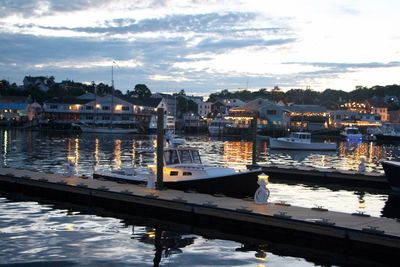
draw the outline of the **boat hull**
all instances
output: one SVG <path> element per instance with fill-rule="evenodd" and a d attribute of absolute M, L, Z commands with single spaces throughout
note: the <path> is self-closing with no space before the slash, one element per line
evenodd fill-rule
<path fill-rule="evenodd" d="M 213 126 L 209 126 L 208 129 L 210 135 L 222 135 L 224 132 L 224 128 L 223 126 L 219 127 Z"/>
<path fill-rule="evenodd" d="M 192 180 L 163 182 L 164 187 L 172 189 L 190 191 L 194 191 L 207 194 L 222 194 L 231 197 L 241 198 L 248 197 L 253 197 L 258 187 L 257 180 L 258 182 L 258 176 L 261 172 L 261 170 L 239 172 L 232 174 L 223 176 Z M 136 184 L 145 184 L 144 179 L 139 180 L 129 179 L 125 179 L 122 177 L 107 175 L 103 175 L 99 173 L 94 173 L 93 176 L 95 178 L 110 179 L 108 180 L 121 181 Z"/>
<path fill-rule="evenodd" d="M 396 135 L 380 134 L 376 134 L 375 136 L 377 141 L 380 142 L 394 143 L 393 142 L 399 143 L 400 141 L 400 135 Z"/>
<path fill-rule="evenodd" d="M 400 193 L 400 162 L 394 161 L 382 161 L 381 163 L 385 173 L 386 179 L 387 177 L 388 182 L 391 187 L 393 191 Z"/>
<path fill-rule="evenodd" d="M 81 131 L 84 133 L 90 133 L 109 134 L 129 134 L 138 133 L 138 129 L 122 128 L 110 128 L 106 127 L 102 128 L 98 127 L 87 127 L 81 126 Z"/>
<path fill-rule="evenodd" d="M 270 138 L 270 148 L 272 149 L 276 149 L 297 150 L 307 150 L 328 151 L 333 151 L 337 149 L 336 144 L 334 143 L 310 143 L 294 142 L 272 138 Z"/>

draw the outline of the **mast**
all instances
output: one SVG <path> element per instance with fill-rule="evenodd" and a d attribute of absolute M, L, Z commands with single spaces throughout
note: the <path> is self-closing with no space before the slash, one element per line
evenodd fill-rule
<path fill-rule="evenodd" d="M 111 95 L 111 116 L 110 120 L 111 118 L 110 128 L 114 127 L 113 126 L 113 122 L 114 108 L 114 87 L 113 70 L 113 63 L 114 65 L 115 61 L 113 61 L 111 73 L 111 80 L 112 84 L 111 89 L 112 90 Z"/>
<path fill-rule="evenodd" d="M 98 111 L 97 113 L 97 86 L 96 84 L 94 90 L 95 98 L 94 113 L 93 123 L 93 127 L 96 127 L 96 123 L 97 115 Z"/>

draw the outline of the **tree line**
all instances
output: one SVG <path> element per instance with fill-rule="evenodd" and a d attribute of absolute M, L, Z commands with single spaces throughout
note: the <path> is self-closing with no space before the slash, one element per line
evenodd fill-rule
<path fill-rule="evenodd" d="M 357 86 L 355 90 L 348 92 L 341 90 L 327 89 L 321 92 L 310 88 L 304 89 L 291 89 L 287 91 L 283 91 L 277 86 L 271 89 L 262 88 L 257 91 L 241 90 L 231 92 L 225 89 L 220 92 L 210 94 L 207 101 L 214 102 L 224 99 L 231 99 L 235 98 L 246 102 L 258 98 L 263 98 L 278 102 L 301 104 L 322 104 L 325 102 L 331 101 L 339 104 L 344 102 L 353 101 L 361 102 L 376 97 L 395 96 L 400 100 L 400 85 L 393 85 L 379 86 L 379 85 L 368 88 L 361 86 Z M 55 97 L 75 97 L 87 93 L 96 93 L 99 95 L 111 94 L 113 90 L 111 86 L 101 83 L 97 84 L 94 82 L 87 84 L 76 82 L 69 80 L 58 83 L 54 82 L 54 77 L 50 76 L 48 84 L 48 91 L 43 91 L 36 85 L 31 85 L 27 87 L 19 86 L 14 83 L 10 84 L 7 80 L 0 80 L 0 96 L 30 96 L 34 101 L 42 102 Z M 113 91 L 115 96 L 138 97 L 150 97 L 152 93 L 150 89 L 144 84 L 136 84 L 133 89 L 123 93 L 117 89 Z M 196 111 L 194 101 L 185 100 L 185 91 L 181 89 L 180 93 L 172 94 L 177 97 L 178 105 L 188 111 Z M 393 103 L 389 103 L 389 109 L 396 109 L 399 107 Z"/>
<path fill-rule="evenodd" d="M 208 101 L 213 102 L 224 99 L 239 99 L 243 101 L 249 101 L 258 98 L 263 98 L 278 102 L 281 101 L 285 103 L 304 104 L 322 104 L 328 102 L 328 101 L 338 103 L 338 104 L 351 101 L 362 102 L 375 97 L 379 98 L 387 96 L 395 96 L 400 100 L 400 85 L 374 86 L 370 88 L 359 86 L 357 86 L 355 90 L 348 92 L 341 90 L 327 89 L 321 92 L 313 90 L 309 88 L 305 89 L 291 89 L 285 92 L 276 86 L 270 90 L 263 88 L 256 91 L 243 90 L 231 92 L 227 90 L 210 94 Z M 389 108 L 394 109 L 399 107 L 394 103 L 389 103 Z"/>

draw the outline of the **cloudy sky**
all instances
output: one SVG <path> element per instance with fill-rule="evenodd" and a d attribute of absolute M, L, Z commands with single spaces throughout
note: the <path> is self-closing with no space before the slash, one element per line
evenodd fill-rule
<path fill-rule="evenodd" d="M 123 91 L 133 88 L 136 83 L 144 83 L 154 92 L 175 92 L 182 89 L 191 94 L 207 94 L 224 89 L 228 90 L 270 88 L 276 85 L 284 89 L 310 87 L 317 90 L 329 88 L 351 91 L 356 85 L 371 86 L 375 85 L 400 84 L 400 39 L 399 20 L 400 1 L 394 0 L 276 0 L 243 0 L 238 1 L 198 0 L 125 0 L 0 0 L 0 78 L 21 84 L 25 75 L 53 75 L 58 82 L 65 79 L 81 82 L 111 83 L 111 66 L 114 66 L 115 87 Z"/>

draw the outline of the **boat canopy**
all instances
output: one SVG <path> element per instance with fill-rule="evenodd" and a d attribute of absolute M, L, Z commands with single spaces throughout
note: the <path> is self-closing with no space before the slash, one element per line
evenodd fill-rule
<path fill-rule="evenodd" d="M 164 160 L 166 165 L 181 164 L 202 164 L 199 152 L 197 149 L 193 148 L 171 148 L 164 151 Z"/>
<path fill-rule="evenodd" d="M 351 134 L 360 134 L 360 132 L 358 128 L 354 127 L 346 127 L 344 131 L 346 132 L 344 133 Z"/>

